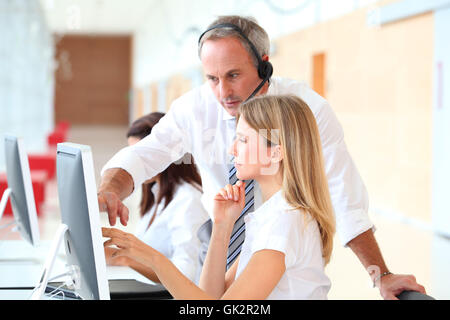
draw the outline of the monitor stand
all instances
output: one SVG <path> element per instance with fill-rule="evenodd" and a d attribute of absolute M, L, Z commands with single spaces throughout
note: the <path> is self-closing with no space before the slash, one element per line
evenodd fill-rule
<path fill-rule="evenodd" d="M 12 192 L 13 191 L 9 188 L 7 188 L 4 192 L 0 201 L 0 222 L 2 218 L 5 210 L 6 208 L 7 202 Z"/>
<path fill-rule="evenodd" d="M 47 285 L 49 281 L 49 276 L 51 273 L 56 258 L 58 254 L 59 248 L 64 239 L 65 234 L 68 230 L 68 226 L 65 224 L 61 224 L 57 231 L 47 256 L 45 262 L 43 269 L 42 274 L 38 283 L 35 288 L 33 293 L 30 298 L 32 300 L 41 300 L 44 296 Z M 75 281 L 76 276 L 71 278 Z M 74 283 L 75 287 L 78 283 Z"/>

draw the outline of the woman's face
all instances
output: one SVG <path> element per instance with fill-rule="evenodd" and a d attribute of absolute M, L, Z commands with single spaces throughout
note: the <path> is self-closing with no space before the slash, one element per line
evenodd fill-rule
<path fill-rule="evenodd" d="M 272 148 L 267 145 L 267 140 L 254 129 L 250 127 L 243 117 L 240 117 L 237 125 L 236 134 L 236 138 L 231 147 L 230 152 L 234 157 L 234 162 L 236 169 L 236 175 L 238 179 L 243 180 L 253 179 L 258 180 L 260 177 L 274 175 L 278 172 L 278 162 L 273 163 Z"/>
<path fill-rule="evenodd" d="M 128 137 L 127 141 L 129 146 L 131 146 L 135 144 L 141 140 L 139 137 L 133 136 L 129 136 L 131 137 Z"/>

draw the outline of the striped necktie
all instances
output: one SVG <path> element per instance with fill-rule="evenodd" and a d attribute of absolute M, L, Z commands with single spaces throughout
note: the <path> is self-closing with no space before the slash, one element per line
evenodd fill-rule
<path fill-rule="evenodd" d="M 250 212 L 254 210 L 254 180 L 245 180 L 245 205 L 240 215 L 236 221 L 232 231 L 228 249 L 227 258 L 227 269 L 231 266 L 234 261 L 239 254 L 243 243 L 245 238 L 245 226 L 244 217 Z M 236 169 L 233 164 L 229 172 L 229 182 L 232 186 L 237 182 Z"/>
<path fill-rule="evenodd" d="M 245 205 L 238 219 L 237 219 L 233 228 L 228 248 L 227 257 L 227 269 L 229 268 L 239 254 L 245 238 L 245 226 L 244 217 L 250 212 L 254 211 L 254 180 L 245 180 Z M 197 235 L 200 241 L 199 260 L 200 264 L 203 265 L 209 245 L 212 229 L 212 220 L 208 219 L 198 230 Z M 229 170 L 229 182 L 232 186 L 237 182 L 236 169 L 232 164 Z"/>

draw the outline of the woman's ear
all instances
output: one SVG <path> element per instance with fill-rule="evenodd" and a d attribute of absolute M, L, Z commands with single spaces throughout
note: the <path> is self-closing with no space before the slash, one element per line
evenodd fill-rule
<path fill-rule="evenodd" d="M 280 145 L 276 145 L 271 148 L 271 158 L 273 163 L 277 163 L 282 161 L 283 159 L 283 151 L 284 151 L 282 146 Z"/>
<path fill-rule="evenodd" d="M 268 150 L 269 152 L 267 153 L 268 157 L 268 159 L 267 157 L 268 162 L 261 170 L 261 174 L 264 175 L 276 175 L 279 170 L 281 163 L 282 158 L 283 160 L 283 148 L 279 145 L 272 145 Z"/>

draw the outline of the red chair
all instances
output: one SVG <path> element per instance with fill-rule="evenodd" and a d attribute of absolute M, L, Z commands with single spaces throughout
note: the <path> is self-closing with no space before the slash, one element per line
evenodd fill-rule
<path fill-rule="evenodd" d="M 66 142 L 67 138 L 67 136 L 66 132 L 62 131 L 54 131 L 47 136 L 47 141 L 48 145 L 51 149 L 55 149 L 58 143 Z"/>
<path fill-rule="evenodd" d="M 28 156 L 30 171 L 32 172 L 38 170 L 42 170 L 46 171 L 48 180 L 54 179 L 56 172 L 56 151 L 48 151 L 47 153 L 37 154 L 29 154 Z"/>
<path fill-rule="evenodd" d="M 70 129 L 70 123 L 66 121 L 60 121 L 56 126 L 54 131 L 47 136 L 47 141 L 48 145 L 52 150 L 56 149 L 57 144 L 59 143 L 66 142 L 67 140 L 68 133 Z"/>
<path fill-rule="evenodd" d="M 35 171 L 32 171 L 31 174 L 32 185 L 35 202 L 37 214 L 39 217 L 41 214 L 41 206 L 45 199 L 45 189 L 47 178 L 47 172 L 43 170 L 39 170 Z M 7 176 L 5 172 L 0 172 L 0 197 L 8 187 L 7 180 Z M 11 201 L 9 198 L 4 214 L 5 216 L 12 215 L 12 210 Z"/>
<path fill-rule="evenodd" d="M 60 121 L 62 122 L 58 122 L 57 126 L 56 124 L 56 130 L 54 131 L 59 131 L 68 133 L 68 130 L 69 132 L 71 126 L 70 122 L 66 121 Z"/>

